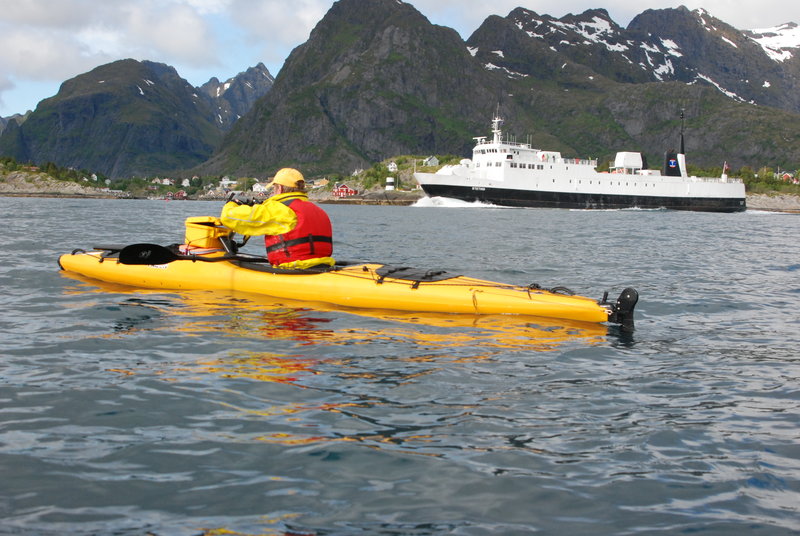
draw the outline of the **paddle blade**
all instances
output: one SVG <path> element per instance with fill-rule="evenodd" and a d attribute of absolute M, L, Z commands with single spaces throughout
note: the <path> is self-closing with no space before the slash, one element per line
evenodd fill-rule
<path fill-rule="evenodd" d="M 119 254 L 119 262 L 123 264 L 136 265 L 156 265 L 169 263 L 180 258 L 180 257 L 164 246 L 153 244 L 134 244 L 122 248 Z"/>

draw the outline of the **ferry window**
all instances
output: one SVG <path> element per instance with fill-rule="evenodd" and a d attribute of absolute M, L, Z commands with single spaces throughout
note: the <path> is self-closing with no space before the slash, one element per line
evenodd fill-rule
<path fill-rule="evenodd" d="M 499 161 L 495 163 L 495 167 L 500 167 L 502 166 L 502 162 Z"/>

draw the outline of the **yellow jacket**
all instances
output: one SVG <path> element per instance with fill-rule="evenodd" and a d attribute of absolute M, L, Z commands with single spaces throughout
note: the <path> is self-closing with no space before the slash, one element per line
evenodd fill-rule
<path fill-rule="evenodd" d="M 261 203 L 252 206 L 246 205 L 240 205 L 232 201 L 225 204 L 222 209 L 220 219 L 225 226 L 244 236 L 271 235 L 285 234 L 294 229 L 298 222 L 296 213 L 282 202 L 287 197 L 299 197 L 307 201 L 307 194 L 292 192 L 270 197 Z M 318 258 L 302 260 L 278 265 L 279 268 L 296 269 L 303 269 L 322 264 L 333 266 L 336 261 L 331 257 L 322 257 Z"/>
<path fill-rule="evenodd" d="M 271 197 L 260 203 L 252 206 L 246 205 L 240 205 L 232 201 L 225 204 L 222 210 L 220 218 L 223 224 L 237 233 L 246 236 L 269 235 L 277 235 L 289 232 L 297 225 L 297 217 L 294 211 L 280 201 L 289 196 L 297 196 L 297 192 L 289 194 L 283 194 Z"/>

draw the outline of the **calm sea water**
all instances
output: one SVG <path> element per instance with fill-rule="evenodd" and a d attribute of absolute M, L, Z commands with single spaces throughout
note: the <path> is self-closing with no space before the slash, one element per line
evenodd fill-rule
<path fill-rule="evenodd" d="M 632 336 L 611 328 L 526 318 L 455 318 L 338 311 L 226 293 L 146 291 L 89 283 L 58 271 L 58 254 L 93 245 L 180 241 L 185 217 L 218 213 L 218 203 L 0 198 L 0 210 L 6 215 L 0 275 L 0 534 L 140 535 L 561 534 L 796 534 L 800 529 L 800 216 L 750 211 L 732 215 L 651 211 L 579 211 L 428 206 L 404 207 L 328 206 L 337 233 L 337 257 L 437 268 L 508 282 L 562 285 L 595 298 L 631 285 L 641 293 Z"/>

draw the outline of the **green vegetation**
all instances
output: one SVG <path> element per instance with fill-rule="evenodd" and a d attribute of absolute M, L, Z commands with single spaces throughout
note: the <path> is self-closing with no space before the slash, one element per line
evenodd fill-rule
<path fill-rule="evenodd" d="M 792 171 L 777 171 L 770 167 L 761 167 L 757 172 L 747 165 L 737 170 L 728 170 L 728 177 L 741 179 L 744 183 L 747 192 L 754 194 L 780 194 L 800 196 L 800 184 L 795 184 L 790 180 L 785 180 L 782 176 L 786 173 L 800 180 L 800 169 Z M 722 173 L 722 167 L 704 168 L 688 165 L 688 173 L 693 176 L 720 177 Z"/>
<path fill-rule="evenodd" d="M 417 171 L 434 172 L 444 165 L 451 165 L 459 162 L 461 157 L 454 155 L 435 155 L 440 163 L 436 166 L 422 166 L 423 161 L 430 155 L 421 156 L 417 155 L 400 155 L 376 163 L 370 168 L 361 172 L 355 176 L 347 178 L 337 178 L 335 182 L 339 183 L 343 182 L 360 191 L 365 191 L 376 188 L 385 188 L 386 177 L 394 177 L 396 189 L 409 190 L 416 186 L 416 182 L 413 178 L 413 173 Z M 391 172 L 388 167 L 393 161 L 397 166 L 397 172 Z M 331 187 L 334 181 L 334 177 L 329 177 Z"/>
<path fill-rule="evenodd" d="M 222 177 L 193 177 L 187 186 L 182 185 L 183 179 L 175 179 L 175 185 L 154 184 L 153 177 L 149 178 L 135 177 L 112 180 L 101 174 L 85 170 L 59 166 L 51 162 L 39 165 L 29 162 L 21 163 L 12 157 L 1 156 L 0 161 L 0 169 L 9 172 L 20 171 L 32 174 L 43 173 L 57 180 L 72 182 L 88 187 L 105 188 L 126 192 L 133 197 L 162 197 L 182 191 L 189 197 L 198 195 L 204 191 L 209 184 L 218 184 Z M 242 179 L 248 181 L 251 186 L 255 179 Z"/>
<path fill-rule="evenodd" d="M 6 171 L 34 171 L 44 173 L 57 180 L 68 181 L 80 183 L 87 179 L 93 182 L 101 183 L 105 184 L 106 177 L 101 174 L 92 174 L 90 171 L 58 166 L 50 161 L 38 166 L 31 163 L 19 163 L 12 157 L 0 156 L 0 164 Z"/>
<path fill-rule="evenodd" d="M 364 190 L 368 190 L 374 187 L 383 185 L 385 178 L 392 175 L 388 170 L 387 165 L 381 162 L 376 164 L 371 168 L 361 173 L 359 177 L 361 189 Z"/>

